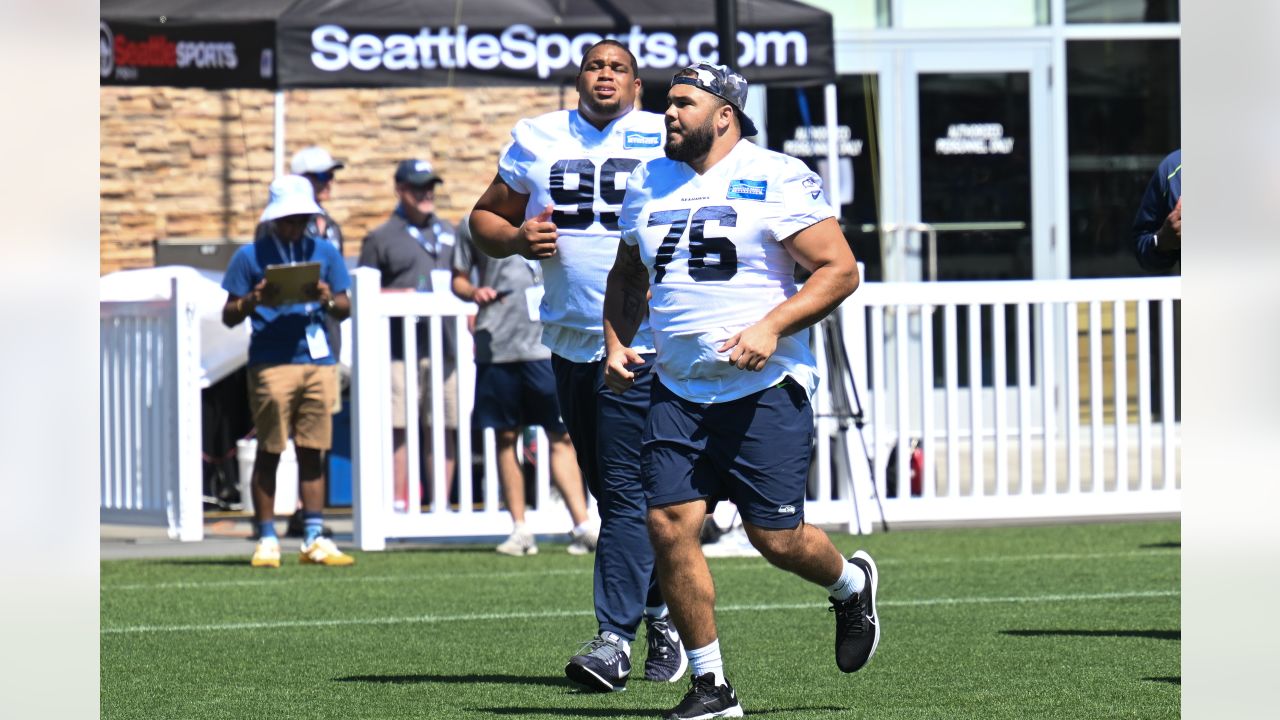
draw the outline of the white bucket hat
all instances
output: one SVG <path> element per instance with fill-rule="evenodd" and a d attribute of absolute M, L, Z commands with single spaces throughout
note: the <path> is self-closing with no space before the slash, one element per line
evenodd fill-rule
<path fill-rule="evenodd" d="M 314 190 L 310 181 L 299 175 L 284 175 L 272 180 L 269 189 L 269 201 L 259 221 L 265 222 L 292 215 L 306 215 L 319 214 L 323 211 L 314 199 Z"/>

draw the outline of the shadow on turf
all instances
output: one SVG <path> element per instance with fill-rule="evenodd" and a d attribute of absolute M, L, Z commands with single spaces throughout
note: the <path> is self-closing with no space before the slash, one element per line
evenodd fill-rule
<path fill-rule="evenodd" d="M 1178 685 L 1182 684 L 1180 676 L 1175 676 L 1173 677 L 1151 677 L 1143 678 L 1144 681 L 1157 682 Z"/>
<path fill-rule="evenodd" d="M 382 684 L 475 684 L 480 683 L 553 686 L 569 688 L 575 686 L 566 678 L 506 675 L 451 675 L 408 674 L 404 675 L 360 675 L 335 678 L 335 682 L 352 682 Z"/>
<path fill-rule="evenodd" d="M 1141 549 L 1180 549 L 1181 545 L 1180 541 L 1170 541 L 1167 542 L 1143 544 L 1138 547 Z"/>
<path fill-rule="evenodd" d="M 249 563 L 243 558 L 238 557 L 234 558 L 207 558 L 185 559 L 171 559 L 157 561 L 153 564 L 164 565 L 205 567 L 224 566 L 249 567 Z"/>
<path fill-rule="evenodd" d="M 669 705 L 661 708 L 646 709 L 642 708 L 544 708 L 519 707 L 471 708 L 475 711 L 497 715 L 544 715 L 556 717 L 636 717 L 650 718 L 662 715 L 670 711 Z M 849 708 L 828 706 L 814 707 L 803 707 L 765 709 L 747 708 L 750 717 L 762 715 L 779 715 L 785 718 L 788 714 L 814 711 L 835 712 L 845 711 Z"/>
<path fill-rule="evenodd" d="M 1181 641 L 1181 630 L 1077 630 L 1063 629 L 1061 630 L 1003 630 L 1001 634 L 1023 637 L 1067 636 L 1083 637 L 1124 637 L 1143 638 Z"/>

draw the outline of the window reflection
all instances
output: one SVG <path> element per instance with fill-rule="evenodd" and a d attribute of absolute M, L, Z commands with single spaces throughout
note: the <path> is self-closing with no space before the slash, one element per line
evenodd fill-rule
<path fill-rule="evenodd" d="M 1179 21 L 1178 0 L 1065 0 L 1065 12 L 1067 23 L 1113 23 L 1136 22 L 1175 22 Z"/>
<path fill-rule="evenodd" d="M 1144 275 L 1133 255 L 1129 230 L 1148 181 L 1163 156 L 1180 146 L 1179 51 L 1178 40 L 1072 41 L 1067 45 L 1067 111 L 1071 276 L 1076 278 Z"/>
<path fill-rule="evenodd" d="M 846 181 L 839 189 L 827 188 L 827 192 L 840 191 L 843 198 L 841 226 L 857 259 L 865 264 L 864 280 L 878 281 L 883 279 L 883 263 L 879 231 L 880 183 L 877 75 L 846 75 L 837 78 L 838 142 L 841 174 L 847 178 L 852 170 L 852 189 Z M 820 174 L 826 163 L 825 101 L 823 87 L 802 88 L 770 88 L 767 111 L 768 148 L 799 158 Z"/>
<path fill-rule="evenodd" d="M 895 24 L 899 27 L 928 29 L 967 28 L 1030 27 L 1048 24 L 1048 0 L 984 0 L 980 2 L 957 2 L 953 0 L 898 0 L 895 11 L 901 16 Z"/>

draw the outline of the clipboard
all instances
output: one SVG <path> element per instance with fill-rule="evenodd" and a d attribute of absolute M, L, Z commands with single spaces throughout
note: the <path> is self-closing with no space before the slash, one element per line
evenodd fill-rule
<path fill-rule="evenodd" d="M 310 302 L 314 299 L 306 294 L 305 289 L 314 286 L 320 278 L 321 263 L 317 262 L 305 262 L 301 263 L 268 265 L 265 269 L 266 282 L 278 286 L 278 291 L 270 305 L 276 306 Z"/>

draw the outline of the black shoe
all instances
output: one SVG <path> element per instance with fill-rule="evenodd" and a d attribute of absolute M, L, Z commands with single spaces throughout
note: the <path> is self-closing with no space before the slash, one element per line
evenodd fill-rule
<path fill-rule="evenodd" d="M 669 616 L 661 619 L 645 616 L 647 651 L 644 668 L 644 680 L 663 682 L 677 682 L 683 675 L 689 663 L 677 631 Z"/>
<path fill-rule="evenodd" d="M 631 670 L 631 662 L 622 647 L 622 639 L 612 632 L 604 632 L 585 644 L 578 654 L 571 658 L 565 668 L 565 674 L 571 680 L 592 690 L 601 692 L 625 691 L 625 685 Z"/>
<path fill-rule="evenodd" d="M 709 672 L 702 675 L 693 677 L 690 689 L 682 701 L 672 710 L 664 716 L 664 720 L 702 720 L 721 717 L 743 717 L 743 710 L 733 689 L 727 682 L 723 685 L 715 685 L 715 674 Z"/>
<path fill-rule="evenodd" d="M 849 562 L 866 575 L 866 583 L 862 592 L 856 593 L 844 602 L 829 598 L 832 604 L 830 611 L 836 612 L 836 637 L 835 641 L 836 661 L 840 670 L 847 673 L 854 672 L 866 665 L 874 654 L 880 638 L 880 628 L 875 608 L 875 598 L 878 582 L 878 571 L 870 555 L 860 550 L 850 557 Z"/>

